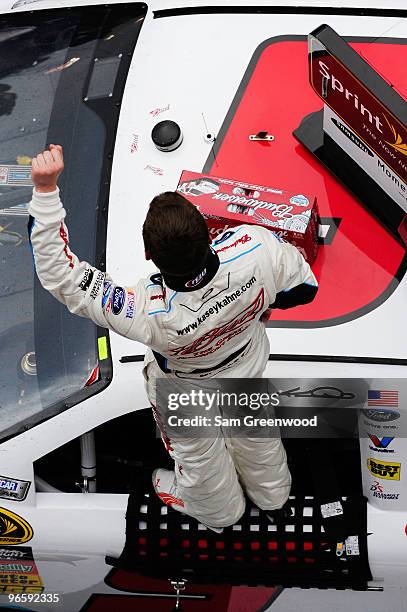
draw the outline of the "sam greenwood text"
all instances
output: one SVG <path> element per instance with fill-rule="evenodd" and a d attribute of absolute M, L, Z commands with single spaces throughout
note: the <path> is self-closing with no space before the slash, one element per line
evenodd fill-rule
<path fill-rule="evenodd" d="M 294 427 L 317 427 L 317 415 L 309 419 L 305 418 L 301 419 L 285 418 L 257 418 L 252 415 L 247 415 L 240 417 L 229 418 L 218 415 L 212 418 L 207 416 L 198 415 L 190 418 L 180 417 L 174 414 L 168 417 L 168 425 L 172 427 L 209 427 L 213 426 L 232 427 Z"/>

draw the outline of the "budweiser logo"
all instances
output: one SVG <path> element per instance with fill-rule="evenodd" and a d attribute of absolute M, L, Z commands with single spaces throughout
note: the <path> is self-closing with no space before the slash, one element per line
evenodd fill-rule
<path fill-rule="evenodd" d="M 224 201 L 230 204 L 239 204 L 243 206 L 248 207 L 252 210 L 257 210 L 262 209 L 272 211 L 272 217 L 289 218 L 293 217 L 292 211 L 294 207 L 286 204 L 277 204 L 265 201 L 253 199 L 254 198 L 246 198 L 243 196 L 223 194 L 224 193 L 219 193 L 212 196 L 212 200 L 217 200 Z"/>
<path fill-rule="evenodd" d="M 154 117 L 168 110 L 169 110 L 170 107 L 169 103 L 166 107 L 158 108 L 154 109 L 150 111 L 150 115 L 154 116 Z"/>
<path fill-rule="evenodd" d="M 148 165 L 145 166 L 144 170 L 149 170 L 155 174 L 156 175 L 163 176 L 164 174 L 164 170 L 160 168 L 152 166 L 148 164 Z"/>
<path fill-rule="evenodd" d="M 132 134 L 132 140 L 130 150 L 131 153 L 134 153 L 138 151 L 139 145 L 139 136 L 136 134 Z"/>

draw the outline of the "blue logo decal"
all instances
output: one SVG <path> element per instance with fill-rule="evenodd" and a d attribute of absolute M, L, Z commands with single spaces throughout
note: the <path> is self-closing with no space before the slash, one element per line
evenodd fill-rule
<path fill-rule="evenodd" d="M 3 479 L 1 479 L 0 482 L 0 488 L 3 489 L 7 489 L 12 491 L 16 491 L 18 488 L 18 483 L 14 481 Z"/>
<path fill-rule="evenodd" d="M 380 409 L 363 409 L 362 411 L 365 416 L 369 419 L 378 422 L 385 422 L 392 421 L 396 420 L 400 418 L 400 413 L 394 410 Z"/>
<path fill-rule="evenodd" d="M 122 287 L 116 286 L 113 292 L 112 297 L 112 311 L 114 315 L 118 315 L 122 310 L 126 299 L 126 293 L 124 289 Z"/>
<path fill-rule="evenodd" d="M 295 195 L 290 198 L 290 203 L 295 205 L 302 206 L 307 206 L 309 203 L 309 201 L 307 197 L 301 194 L 297 194 L 299 195 Z"/>
<path fill-rule="evenodd" d="M 381 439 L 377 437 L 378 436 L 372 434 L 368 434 L 370 439 L 376 447 L 384 449 L 393 441 L 394 437 L 382 437 Z"/>
<path fill-rule="evenodd" d="M 216 246 L 220 244 L 230 238 L 235 232 L 233 231 L 228 231 L 224 233 L 219 239 L 215 240 L 213 244 Z"/>

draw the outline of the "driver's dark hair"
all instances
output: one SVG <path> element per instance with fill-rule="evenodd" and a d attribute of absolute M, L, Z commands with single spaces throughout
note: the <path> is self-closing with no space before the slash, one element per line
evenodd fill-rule
<path fill-rule="evenodd" d="M 156 196 L 151 202 L 143 227 L 143 235 L 145 250 L 154 263 L 162 272 L 177 275 L 182 275 L 196 272 L 200 265 L 205 262 L 205 257 L 208 251 L 210 241 L 208 229 L 203 217 L 197 208 L 179 193 L 169 191 Z"/>

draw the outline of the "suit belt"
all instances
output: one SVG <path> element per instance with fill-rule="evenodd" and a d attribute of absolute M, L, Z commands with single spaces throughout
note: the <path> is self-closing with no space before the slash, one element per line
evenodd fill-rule
<path fill-rule="evenodd" d="M 250 339 L 244 346 L 234 352 L 225 359 L 220 363 L 215 366 L 208 368 L 201 368 L 193 370 L 190 372 L 181 372 L 184 374 L 195 374 L 208 373 L 214 370 L 216 370 L 225 366 L 235 359 L 244 352 L 246 348 L 250 345 L 251 341 Z M 173 373 L 178 370 L 171 370 L 166 366 L 167 360 L 164 356 L 157 352 L 153 350 L 153 353 L 159 367 L 165 373 Z"/>

